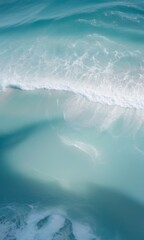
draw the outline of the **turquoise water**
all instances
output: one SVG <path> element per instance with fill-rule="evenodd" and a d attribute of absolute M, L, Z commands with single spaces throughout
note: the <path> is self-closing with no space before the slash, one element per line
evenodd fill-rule
<path fill-rule="evenodd" d="M 144 175 L 144 55 L 144 2 L 140 0 L 115 1 L 93 0 L 62 1 L 58 0 L 24 0 L 0 0 L 0 7 L 0 240 L 133 240 L 144 240 L 144 193 L 143 189 Z"/>

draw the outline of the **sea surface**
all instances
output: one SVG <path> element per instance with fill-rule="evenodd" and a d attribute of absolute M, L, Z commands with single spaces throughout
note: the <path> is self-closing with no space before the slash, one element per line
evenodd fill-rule
<path fill-rule="evenodd" d="M 144 240 L 144 0 L 0 0 L 0 240 Z"/>

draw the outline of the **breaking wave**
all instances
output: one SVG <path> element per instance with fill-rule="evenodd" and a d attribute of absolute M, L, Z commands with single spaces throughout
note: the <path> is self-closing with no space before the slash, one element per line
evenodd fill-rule
<path fill-rule="evenodd" d="M 96 240 L 100 239 L 94 233 L 90 226 L 86 223 L 81 223 L 70 218 L 67 215 L 64 211 L 58 209 L 44 210 L 39 210 L 34 207 L 30 205 L 31 206 L 25 206 L 25 208 L 10 206 L 4 207 L 0 209 L 1 216 L 0 219 L 0 240 L 10 240 L 14 239 L 19 240 L 43 240 L 47 239 L 52 240 L 65 240 L 63 239 L 72 240 Z"/>
<path fill-rule="evenodd" d="M 0 30 L 0 86 L 2 90 L 12 86 L 23 90 L 46 89 L 50 89 L 64 91 L 69 91 L 87 98 L 89 101 L 112 106 L 119 106 L 125 108 L 132 108 L 140 110 L 144 110 L 144 61 L 143 50 L 144 28 L 143 1 L 121 1 L 115 2 L 99 1 L 95 4 L 93 0 L 84 2 L 78 1 L 71 4 L 68 0 L 65 4 L 58 1 L 34 1 L 22 3 L 21 1 L 1 2 L 1 9 L 0 13 L 1 17 Z"/>

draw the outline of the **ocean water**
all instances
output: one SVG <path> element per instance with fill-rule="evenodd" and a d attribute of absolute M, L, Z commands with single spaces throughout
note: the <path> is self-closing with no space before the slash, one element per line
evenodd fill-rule
<path fill-rule="evenodd" d="M 118 0 L 114 1 L 102 0 L 24 0 L 0 0 L 0 7 L 0 240 L 140 240 L 144 240 L 144 86 L 144 0 Z"/>

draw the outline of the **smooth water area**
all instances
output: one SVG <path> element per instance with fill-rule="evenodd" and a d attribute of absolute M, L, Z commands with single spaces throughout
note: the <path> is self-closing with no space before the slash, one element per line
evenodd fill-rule
<path fill-rule="evenodd" d="M 139 129 L 135 131 L 133 122 L 132 127 L 122 118 L 112 122 L 108 128 L 104 128 L 102 121 L 98 120 L 93 111 L 98 107 L 100 108 L 98 117 L 104 119 L 105 110 L 101 106 L 93 105 L 92 109 L 84 107 L 88 101 L 82 97 L 62 92 L 46 91 L 24 92 L 17 90 L 8 90 L 1 94 L 1 106 L 0 143 L 1 161 L 0 188 L 1 196 L 0 200 L 1 204 L 0 233 L 4 240 L 13 238 L 20 239 L 130 239 L 143 239 L 144 235 L 144 230 L 143 226 L 144 214 L 143 172 L 144 164 L 143 158 L 144 154 L 143 143 L 143 125 Z M 132 121 L 131 116 L 137 113 L 130 113 L 127 108 L 127 120 Z M 72 104 L 74 100 L 77 107 L 74 112 Z M 109 119 L 105 117 L 105 127 L 108 123 Z M 113 108 L 108 110 L 112 112 Z"/>
<path fill-rule="evenodd" d="M 119 0 L 115 1 L 101 0 L 0 0 L 0 6 L 0 240 L 126 240 L 144 240 L 144 193 L 143 189 L 144 175 L 144 69 L 144 0 Z"/>

